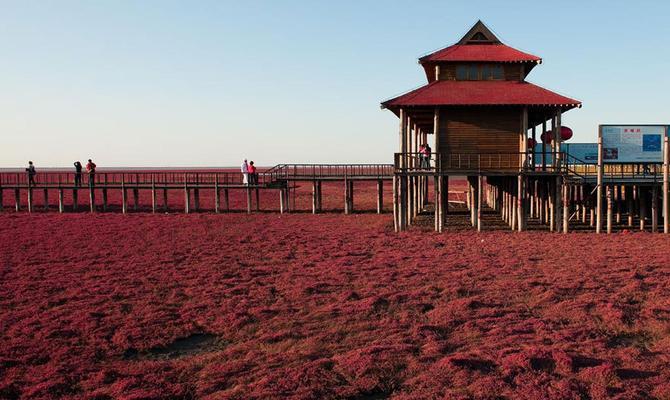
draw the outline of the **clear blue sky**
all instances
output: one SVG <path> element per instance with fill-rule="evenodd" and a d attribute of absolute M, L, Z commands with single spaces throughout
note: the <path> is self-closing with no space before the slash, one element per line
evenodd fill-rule
<path fill-rule="evenodd" d="M 556 2 L 508 1 L 301 1 L 15 1 L 0 1 L 0 167 L 22 166 L 30 158 L 39 166 L 69 166 L 74 159 L 94 158 L 100 166 L 235 166 L 245 156 L 261 166 L 284 162 L 390 162 L 397 145 L 397 117 L 379 108 L 380 101 L 426 83 L 417 57 L 456 41 L 480 18 L 506 43 L 545 59 L 530 75 L 528 80 L 584 102 L 584 108 L 566 113 L 563 123 L 575 129 L 575 141 L 594 141 L 598 123 L 669 123 L 670 63 L 670 5 L 664 1 L 568 1 Z"/>

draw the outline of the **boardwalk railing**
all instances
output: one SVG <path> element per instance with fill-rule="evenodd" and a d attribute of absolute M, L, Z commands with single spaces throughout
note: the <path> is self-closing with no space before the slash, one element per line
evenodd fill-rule
<path fill-rule="evenodd" d="M 358 178 L 363 179 L 367 179 L 392 178 L 394 171 L 393 165 L 389 164 L 280 164 L 265 172 L 271 176 L 273 181 L 288 180 L 309 180 L 314 179 L 318 180 L 341 179 L 345 177 L 354 179 Z"/>

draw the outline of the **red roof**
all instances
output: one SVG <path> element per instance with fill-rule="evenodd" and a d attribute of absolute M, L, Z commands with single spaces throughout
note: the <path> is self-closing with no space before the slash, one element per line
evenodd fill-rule
<path fill-rule="evenodd" d="M 432 82 L 420 88 L 382 103 L 383 108 L 407 106 L 427 106 L 450 105 L 454 106 L 469 105 L 537 105 L 542 106 L 559 105 L 571 108 L 580 106 L 581 102 L 561 95 L 527 82 L 511 81 L 466 81 L 442 80 Z"/>
<path fill-rule="evenodd" d="M 422 63 L 427 62 L 445 61 L 480 62 L 532 62 L 541 61 L 540 57 L 525 53 L 503 44 L 476 44 L 460 45 L 456 44 L 422 57 L 418 60 Z"/>

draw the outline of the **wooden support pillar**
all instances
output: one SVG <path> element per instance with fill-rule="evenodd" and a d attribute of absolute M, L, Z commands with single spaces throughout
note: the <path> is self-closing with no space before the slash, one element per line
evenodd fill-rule
<path fill-rule="evenodd" d="M 349 186 L 348 179 L 345 178 L 344 183 L 344 214 L 346 215 L 350 213 L 350 209 L 349 208 L 350 205 L 349 200 Z"/>
<path fill-rule="evenodd" d="M 517 228 L 519 232 L 526 230 L 526 217 L 525 184 L 525 178 L 521 173 L 517 179 Z"/>
<path fill-rule="evenodd" d="M 439 176 L 433 176 L 434 196 L 434 229 L 436 232 L 440 232 L 440 212 L 441 202 L 440 181 Z"/>
<path fill-rule="evenodd" d="M 184 188 L 185 204 L 185 213 L 188 214 L 190 213 L 190 191 L 187 185 L 187 182 L 185 178 Z"/>
<path fill-rule="evenodd" d="M 133 189 L 133 211 L 138 211 L 139 207 L 139 189 L 136 185 Z"/>
<path fill-rule="evenodd" d="M 662 202 L 664 233 L 666 234 L 670 233 L 670 192 L 670 146 L 667 129 L 666 127 L 666 134 L 664 138 L 663 153 L 663 179 Z"/>
<path fill-rule="evenodd" d="M 634 212 L 634 201 L 633 190 L 632 186 L 624 186 L 624 194 L 626 199 L 627 219 L 627 225 L 632 228 L 633 224 Z"/>
<path fill-rule="evenodd" d="M 322 204 L 322 181 L 318 180 L 320 181 L 317 181 L 317 185 L 316 190 L 317 188 L 317 211 L 320 212 L 321 212 L 323 208 Z"/>
<path fill-rule="evenodd" d="M 318 196 L 317 182 L 315 179 L 312 183 L 312 213 L 315 214 L 318 212 L 317 207 L 317 194 Z"/>
<path fill-rule="evenodd" d="M 218 174 L 215 174 L 215 213 L 220 213 L 220 191 L 219 187 Z"/>
<path fill-rule="evenodd" d="M 64 194 L 63 189 L 59 187 L 58 192 L 58 205 L 59 213 L 64 213 Z"/>
<path fill-rule="evenodd" d="M 441 233 L 446 225 L 446 223 L 448 212 L 448 204 L 449 182 L 449 176 L 440 176 L 440 185 L 439 183 L 440 191 L 440 196 L 439 219 L 439 230 Z"/>
<path fill-rule="evenodd" d="M 482 198 L 483 180 L 483 176 L 477 176 L 476 199 L 476 204 L 477 212 L 476 216 L 477 220 L 477 231 L 481 233 L 482 227 Z"/>
<path fill-rule="evenodd" d="M 647 211 L 647 199 L 646 192 L 644 187 L 638 186 L 639 194 L 639 205 L 640 231 L 644 231 L 646 227 L 645 225 L 646 221 Z"/>
<path fill-rule="evenodd" d="M 658 185 L 654 184 L 652 187 L 651 200 L 651 217 L 652 233 L 657 233 L 658 231 Z"/>
<path fill-rule="evenodd" d="M 256 211 L 260 211 L 260 190 L 257 186 L 254 190 L 255 192 L 255 197 Z"/>
<path fill-rule="evenodd" d="M 613 189 L 612 187 L 608 185 L 606 189 L 607 203 L 607 232 L 609 235 L 612 231 L 613 215 Z"/>
<path fill-rule="evenodd" d="M 152 174 L 151 188 L 152 208 L 152 213 L 156 213 L 157 207 L 157 198 L 155 181 L 153 176 Z"/>
<path fill-rule="evenodd" d="M 33 190 L 32 186 L 30 186 L 27 191 L 28 195 L 27 202 L 28 200 L 28 212 L 31 213 L 33 212 Z"/>
<path fill-rule="evenodd" d="M 622 190 L 621 185 L 616 185 L 614 194 L 615 200 L 615 222 L 618 224 L 622 223 L 621 222 L 622 210 Z"/>
<path fill-rule="evenodd" d="M 554 179 L 550 179 L 548 184 L 549 188 L 548 192 L 549 196 L 548 200 L 549 212 L 549 219 L 550 231 L 555 233 L 557 224 L 556 211 L 556 183 Z"/>
<path fill-rule="evenodd" d="M 603 181 L 603 174 L 604 172 L 603 157 L 602 128 L 599 128 L 600 130 L 598 137 L 598 144 L 597 142 L 598 150 L 597 173 L 596 205 L 596 233 L 601 233 L 602 227 L 602 215 Z"/>
<path fill-rule="evenodd" d="M 561 233 L 563 226 L 562 222 L 563 214 L 562 188 L 562 180 L 561 176 L 556 176 L 555 181 L 555 188 L 556 194 L 554 198 L 556 203 L 554 204 L 556 216 L 555 222 L 556 221 L 555 231 Z"/>
<path fill-rule="evenodd" d="M 398 195 L 398 185 L 397 176 L 394 173 L 392 182 L 393 196 L 393 207 L 394 229 L 395 232 L 399 232 L 399 218 Z"/>
<path fill-rule="evenodd" d="M 349 182 L 349 211 L 351 214 L 354 210 L 354 182 L 355 181 L 351 180 Z"/>
<path fill-rule="evenodd" d="M 49 209 L 49 196 L 48 189 L 46 188 L 43 189 L 44 199 L 44 204 L 43 206 L 45 211 L 48 211 Z M 0 202 L 1 200 L 1 194 L 0 196 Z"/>
<path fill-rule="evenodd" d="M 201 211 L 200 210 L 200 198 L 199 194 L 200 192 L 199 187 L 195 187 L 193 190 L 194 196 L 194 210 L 197 212 Z M 199 183 L 197 183 L 195 184 L 199 185 Z"/>
<path fill-rule="evenodd" d="M 282 188 L 282 189 L 279 190 L 279 204 L 280 214 L 283 214 L 285 211 L 285 196 L 284 191 L 286 190 Z"/>
<path fill-rule="evenodd" d="M 566 234 L 569 232 L 570 208 L 570 202 L 571 198 L 569 194 L 570 194 L 570 187 L 564 182 L 562 183 L 563 201 L 563 211 L 562 215 L 563 223 L 563 233 Z"/>
<path fill-rule="evenodd" d="M 166 214 L 168 211 L 168 191 L 167 186 L 164 186 L 163 191 L 163 210 Z"/>
<path fill-rule="evenodd" d="M 377 182 L 377 213 L 380 214 L 383 212 L 383 199 L 384 197 L 383 188 L 384 182 L 380 178 Z"/>
<path fill-rule="evenodd" d="M 123 176 L 122 177 L 121 183 L 122 201 L 122 213 L 125 214 L 127 213 L 127 193 Z"/>
<path fill-rule="evenodd" d="M 399 231 L 404 231 L 407 227 L 407 199 L 406 195 L 407 191 L 407 176 L 402 176 L 402 175 L 398 178 L 400 179 L 399 192 L 400 201 L 399 202 Z"/>
<path fill-rule="evenodd" d="M 105 213 L 108 209 L 108 192 L 106 187 L 105 186 L 102 190 L 103 204 L 103 210 Z"/>
<path fill-rule="evenodd" d="M 4 201 L 3 197 L 4 193 L 2 186 L 0 186 L 0 211 L 3 211 L 4 209 L 4 205 L 3 201 Z"/>
<path fill-rule="evenodd" d="M 17 188 L 14 190 L 15 198 L 15 211 L 18 212 L 20 211 L 20 192 L 19 188 Z"/>
<path fill-rule="evenodd" d="M 93 213 L 94 213 L 96 209 L 95 204 L 95 190 L 93 185 L 89 185 L 89 198 L 90 212 Z"/>
<path fill-rule="evenodd" d="M 252 202 L 251 189 L 247 187 L 245 190 L 246 194 L 247 209 L 247 213 L 250 214 L 252 211 Z"/>

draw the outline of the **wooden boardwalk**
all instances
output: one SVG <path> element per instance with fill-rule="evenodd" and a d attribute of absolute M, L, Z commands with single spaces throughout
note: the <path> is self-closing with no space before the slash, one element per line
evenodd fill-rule
<path fill-rule="evenodd" d="M 247 213 L 252 213 L 253 197 L 258 211 L 261 191 L 274 191 L 278 193 L 278 209 L 279 213 L 290 212 L 296 200 L 291 201 L 291 193 L 295 191 L 297 182 L 310 182 L 312 186 L 312 213 L 322 212 L 322 182 L 342 182 L 344 189 L 344 213 L 351 213 L 354 208 L 354 182 L 369 181 L 377 182 L 378 197 L 377 212 L 383 212 L 383 182 L 392 180 L 394 171 L 392 164 L 280 164 L 257 174 L 257 181 L 253 184 L 244 184 L 242 174 L 238 172 L 202 172 L 172 171 L 168 172 L 112 171 L 97 172 L 92 178 L 84 172 L 79 177 L 73 172 L 38 172 L 31 183 L 27 173 L 15 172 L 0 173 L 0 210 L 3 209 L 4 196 L 14 194 L 14 210 L 22 211 L 21 196 L 25 192 L 27 199 L 26 211 L 33 213 L 35 196 L 41 193 L 45 209 L 49 209 L 49 193 L 55 190 L 57 194 L 58 211 L 64 213 L 67 209 L 78 210 L 79 195 L 88 196 L 89 212 L 110 211 L 108 196 L 110 192 L 121 191 L 121 211 L 126 214 L 129 210 L 129 192 L 134 200 L 133 209 L 137 211 L 141 192 L 151 192 L 151 212 L 168 211 L 168 192 L 184 191 L 184 213 L 200 210 L 200 192 L 213 191 L 215 200 L 214 213 L 229 211 L 229 194 L 232 190 L 245 192 Z M 65 192 L 71 193 L 71 205 L 65 205 Z M 96 193 L 102 197 L 96 199 Z"/>

